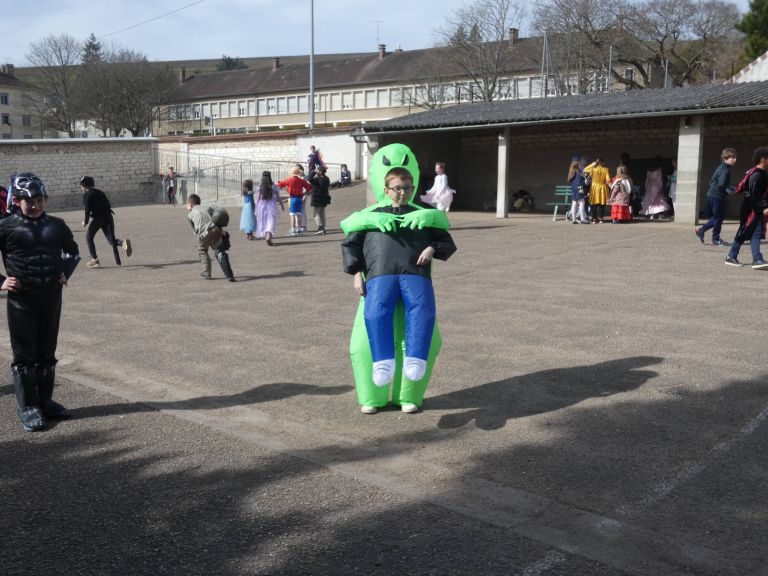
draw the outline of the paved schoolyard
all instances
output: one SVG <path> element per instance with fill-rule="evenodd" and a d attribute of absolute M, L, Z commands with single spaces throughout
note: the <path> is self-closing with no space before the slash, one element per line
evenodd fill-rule
<path fill-rule="evenodd" d="M 358 413 L 346 352 L 356 301 L 350 278 L 340 271 L 340 233 L 280 240 L 272 249 L 237 234 L 238 211 L 233 210 L 231 262 L 240 282 L 211 281 L 199 279 L 194 240 L 182 207 L 146 206 L 116 209 L 118 235 L 132 238 L 135 254 L 116 270 L 103 238 L 96 239 L 104 269 L 79 268 L 65 292 L 57 395 L 76 417 L 41 434 L 21 433 L 5 368 L 0 383 L 0 563 L 3 574 L 84 574 L 366 574 L 567 575 L 768 574 L 768 464 L 768 387 L 764 365 L 767 273 L 723 266 L 724 250 L 699 243 L 689 228 L 664 222 L 576 226 L 541 215 L 450 214 L 459 251 L 446 263 L 436 262 L 434 274 L 444 346 L 421 414 L 406 416 L 392 409 L 369 417 Z M 360 185 L 333 193 L 330 226 L 365 203 Z M 86 252 L 79 212 L 62 213 Z M 2 339 L 0 356 L 7 365 L 9 345 Z"/>

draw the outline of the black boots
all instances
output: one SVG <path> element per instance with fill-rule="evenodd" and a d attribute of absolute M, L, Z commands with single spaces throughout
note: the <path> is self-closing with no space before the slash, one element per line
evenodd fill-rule
<path fill-rule="evenodd" d="M 235 282 L 235 278 L 229 261 L 228 252 L 221 252 L 217 251 L 216 256 L 222 270 L 226 278 L 231 282 Z"/>
<path fill-rule="evenodd" d="M 36 365 L 35 372 L 41 411 L 44 417 L 49 419 L 62 420 L 68 419 L 70 416 L 69 412 L 60 404 L 52 400 L 52 396 L 55 378 L 55 366 Z"/>
<path fill-rule="evenodd" d="M 69 419 L 70 414 L 63 406 L 52 400 L 55 377 L 55 366 L 38 365 L 34 366 L 12 366 L 12 379 L 19 409 L 19 416 L 25 431 L 39 431 L 46 427 L 45 418 L 59 420 Z"/>
<path fill-rule="evenodd" d="M 39 407 L 39 402 L 38 389 L 35 380 L 34 368 L 31 366 L 12 366 L 12 380 L 15 390 L 18 407 L 19 416 L 25 431 L 38 431 L 44 429 L 46 425 Z"/>

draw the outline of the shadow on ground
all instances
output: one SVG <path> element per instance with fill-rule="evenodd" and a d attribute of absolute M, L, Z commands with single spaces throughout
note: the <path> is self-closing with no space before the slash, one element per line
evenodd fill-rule
<path fill-rule="evenodd" d="M 352 386 L 340 386 L 326 387 L 314 385 L 295 383 L 271 383 L 259 386 L 246 391 L 230 395 L 203 396 L 180 401 L 166 402 L 161 401 L 144 403 L 125 403 L 102 405 L 71 409 L 70 412 L 73 418 L 92 418 L 140 412 L 147 412 L 161 410 L 212 410 L 238 406 L 246 406 L 271 401 L 281 400 L 299 395 L 324 396 L 343 394 L 352 390 Z"/>
<path fill-rule="evenodd" d="M 424 403 L 428 409 L 448 410 L 455 409 L 464 411 L 442 417 L 437 425 L 441 428 L 455 428 L 463 426 L 474 420 L 478 428 L 485 430 L 494 430 L 505 426 L 508 420 L 559 410 L 593 397 L 601 397 L 631 391 L 657 375 L 656 371 L 640 369 L 661 363 L 663 358 L 642 356 L 604 362 L 592 365 L 547 370 L 489 383 L 429 398 Z"/>

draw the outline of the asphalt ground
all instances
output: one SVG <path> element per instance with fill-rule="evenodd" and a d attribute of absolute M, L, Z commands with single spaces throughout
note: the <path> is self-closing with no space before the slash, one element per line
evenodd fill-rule
<path fill-rule="evenodd" d="M 767 426 L 768 389 L 763 358 L 766 272 L 724 266 L 725 249 L 699 243 L 691 229 L 664 222 L 578 226 L 540 214 L 513 215 L 505 221 L 480 213 L 450 213 L 458 252 L 447 262 L 436 262 L 433 274 L 444 343 L 421 414 L 405 415 L 393 409 L 370 416 L 359 414 L 347 355 L 348 339 L 357 302 L 350 277 L 341 272 L 338 221 L 366 202 L 360 185 L 333 192 L 328 236 L 278 237 L 276 246 L 247 241 L 237 230 L 238 210 L 232 210 L 234 285 L 224 280 L 214 261 L 214 280 L 200 279 L 194 239 L 183 209 L 160 205 L 117 208 L 117 236 L 132 239 L 135 254 L 116 269 L 103 237 L 97 240 L 102 269 L 79 268 L 65 290 L 56 396 L 75 417 L 39 434 L 21 432 L 6 369 L 0 384 L 0 567 L 3 574 L 350 574 L 585 575 L 768 574 Z M 80 212 L 62 213 L 86 253 Z M 0 342 L 0 358 L 9 363 L 8 338 Z M 722 236 L 732 237 L 736 224 L 728 223 Z M 287 218 L 281 217 L 279 232 L 287 232 Z"/>

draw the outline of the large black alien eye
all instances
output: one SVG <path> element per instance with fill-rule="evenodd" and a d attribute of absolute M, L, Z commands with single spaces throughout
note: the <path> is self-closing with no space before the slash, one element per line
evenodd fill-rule
<path fill-rule="evenodd" d="M 390 166 L 391 164 L 391 163 L 387 156 L 385 154 L 382 158 L 382 164 L 386 166 Z"/>
<path fill-rule="evenodd" d="M 406 154 L 402 163 L 402 166 L 404 166 L 408 165 L 409 160 L 409 156 Z"/>

